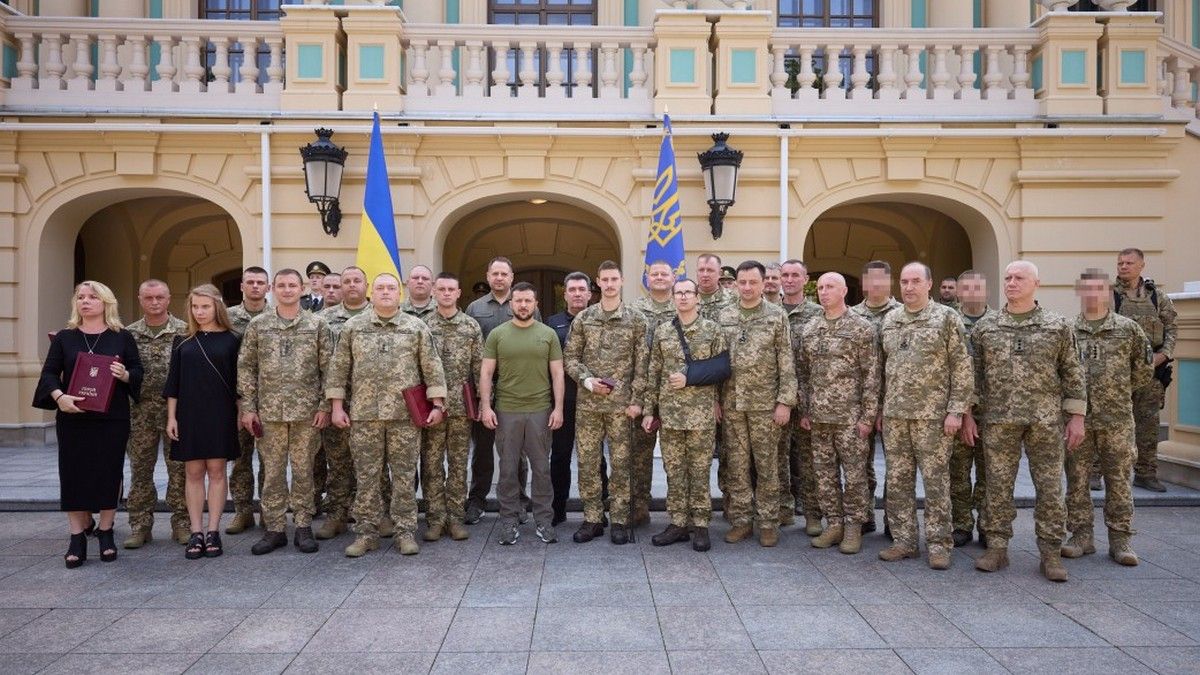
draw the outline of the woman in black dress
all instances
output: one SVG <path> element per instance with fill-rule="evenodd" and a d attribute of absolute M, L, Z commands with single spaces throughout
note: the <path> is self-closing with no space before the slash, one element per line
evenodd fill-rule
<path fill-rule="evenodd" d="M 170 459 L 185 462 L 185 495 L 192 533 L 184 553 L 188 559 L 220 556 L 223 551 L 219 533 L 220 520 L 227 498 L 226 461 L 239 457 L 237 402 L 235 391 L 237 361 L 240 339 L 233 331 L 221 294 L 215 286 L 207 283 L 192 290 L 187 298 L 189 331 L 186 336 L 176 338 L 163 395 L 167 400 L 167 433 L 171 441 Z M 208 509 L 207 536 L 200 528 L 207 494 Z"/>
<path fill-rule="evenodd" d="M 109 562 L 118 557 L 113 534 L 114 517 L 120 495 L 126 446 L 130 431 L 130 400 L 139 401 L 143 370 L 135 340 L 121 325 L 116 298 L 108 287 L 96 281 L 84 281 L 75 288 L 68 327 L 53 336 L 33 402 L 34 407 L 56 411 L 56 431 L 58 444 L 61 510 L 67 512 L 71 537 L 68 552 L 64 557 L 67 569 L 79 567 L 86 559 L 87 547 L 85 530 L 89 528 L 92 513 L 99 510 L 100 520 L 97 535 L 102 561 Z M 120 357 L 108 367 L 115 380 L 109 409 L 105 413 L 81 411 L 75 404 L 84 398 L 65 393 L 80 352 Z"/>

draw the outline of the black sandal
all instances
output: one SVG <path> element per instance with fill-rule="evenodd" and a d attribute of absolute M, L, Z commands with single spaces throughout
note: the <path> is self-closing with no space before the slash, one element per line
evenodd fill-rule
<path fill-rule="evenodd" d="M 84 532 L 70 535 L 68 552 L 64 555 L 65 566 L 69 569 L 79 568 L 87 560 L 87 534 Z"/>
<path fill-rule="evenodd" d="M 221 556 L 223 552 L 222 542 L 218 531 L 208 531 L 206 537 L 204 547 L 204 556 L 210 558 Z"/>
<path fill-rule="evenodd" d="M 111 562 L 117 560 L 117 551 L 114 539 L 114 529 L 110 527 L 108 530 L 102 530 L 98 528 L 95 531 L 100 551 L 100 557 L 102 562 Z"/>
<path fill-rule="evenodd" d="M 185 549 L 185 558 L 192 560 L 201 558 L 204 554 L 204 545 L 205 547 L 204 535 L 200 532 L 193 532 L 190 536 L 189 540 Z"/>
<path fill-rule="evenodd" d="M 93 536 L 95 532 L 97 527 L 97 523 L 93 517 L 89 515 L 89 524 L 84 528 L 83 534 L 87 537 Z"/>

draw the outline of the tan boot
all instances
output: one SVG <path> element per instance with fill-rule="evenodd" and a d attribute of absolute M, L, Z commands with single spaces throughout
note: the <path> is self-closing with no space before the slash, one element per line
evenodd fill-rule
<path fill-rule="evenodd" d="M 316 540 L 326 540 L 334 538 L 346 530 L 346 525 L 343 520 L 331 517 L 325 520 L 315 533 Z"/>
<path fill-rule="evenodd" d="M 443 537 L 444 527 L 442 523 L 434 523 L 436 524 L 429 525 L 423 535 L 423 540 L 427 542 L 434 542 Z"/>
<path fill-rule="evenodd" d="M 1127 533 L 1120 533 L 1109 530 L 1109 554 L 1112 559 L 1118 563 L 1125 566 L 1136 566 L 1140 563 L 1138 557 L 1132 548 L 1130 542 L 1130 535 Z"/>
<path fill-rule="evenodd" d="M 844 526 L 839 522 L 838 524 L 832 524 L 819 535 L 811 540 L 811 546 L 818 548 L 829 548 L 842 542 L 844 535 Z"/>
<path fill-rule="evenodd" d="M 367 552 L 376 550 L 380 547 L 379 538 L 360 534 L 353 543 L 346 547 L 344 552 L 347 557 L 355 558 L 364 556 Z"/>
<path fill-rule="evenodd" d="M 977 560 L 975 566 L 977 570 L 988 572 L 995 572 L 1008 567 L 1009 563 L 1007 552 L 1007 548 L 989 547 L 985 553 Z"/>
<path fill-rule="evenodd" d="M 861 551 L 862 539 L 862 532 L 861 527 L 855 526 L 844 528 L 844 535 L 838 549 L 844 554 L 856 554 Z"/>
<path fill-rule="evenodd" d="M 920 554 L 916 548 L 911 548 L 897 544 L 894 544 L 880 551 L 878 555 L 879 559 L 886 562 L 894 562 L 909 558 L 918 558 Z"/>
<path fill-rule="evenodd" d="M 789 509 L 780 509 L 779 522 L 780 527 L 788 527 L 794 525 L 796 521 L 794 512 Z"/>
<path fill-rule="evenodd" d="M 931 569 L 942 571 L 950 569 L 951 563 L 951 556 L 949 552 L 943 549 L 930 549 L 928 556 L 928 564 Z"/>
<path fill-rule="evenodd" d="M 412 534 L 406 533 L 399 536 L 396 541 L 397 548 L 402 555 L 414 555 L 419 553 L 420 548 Z"/>
<path fill-rule="evenodd" d="M 1041 556 L 1041 560 L 1039 568 L 1044 577 L 1050 581 L 1059 582 L 1066 582 L 1068 579 L 1068 573 L 1065 567 L 1062 563 L 1060 549 L 1062 545 L 1056 545 L 1039 542 L 1038 546 Z"/>
<path fill-rule="evenodd" d="M 1087 554 L 1094 554 L 1096 551 L 1092 533 L 1080 531 L 1072 535 L 1068 541 L 1061 546 L 1060 556 L 1070 559 L 1078 558 Z"/>
<path fill-rule="evenodd" d="M 457 521 L 451 521 L 447 527 L 448 533 L 452 540 L 457 541 L 467 540 L 469 537 L 469 532 L 464 525 Z"/>
<path fill-rule="evenodd" d="M 173 538 L 179 545 L 187 545 L 190 539 L 191 534 L 188 527 L 174 527 L 172 531 L 173 533 Z"/>
<path fill-rule="evenodd" d="M 395 535 L 394 525 L 389 516 L 384 516 L 378 526 L 378 533 L 381 538 L 391 538 Z"/>
<path fill-rule="evenodd" d="M 240 534 L 248 529 L 252 529 L 255 525 L 253 513 L 247 512 L 238 512 L 233 517 L 225 530 L 226 534 Z"/>
<path fill-rule="evenodd" d="M 808 536 L 813 537 L 821 535 L 823 531 L 823 528 L 820 517 L 812 517 L 805 515 L 805 532 Z"/>
<path fill-rule="evenodd" d="M 753 529 L 751 525 L 747 524 L 732 527 L 725 535 L 724 540 L 728 543 L 736 543 L 746 539 L 753 534 Z"/>
<path fill-rule="evenodd" d="M 779 541 L 779 532 L 778 528 L 761 528 L 759 534 L 759 542 L 761 547 L 775 547 Z"/>
<path fill-rule="evenodd" d="M 137 549 L 143 546 L 147 543 L 152 540 L 152 534 L 150 528 L 141 528 L 131 531 L 130 535 L 123 541 L 123 548 L 128 549 Z"/>

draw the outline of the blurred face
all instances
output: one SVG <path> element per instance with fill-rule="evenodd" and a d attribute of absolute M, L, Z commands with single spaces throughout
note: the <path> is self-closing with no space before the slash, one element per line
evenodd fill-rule
<path fill-rule="evenodd" d="M 597 279 L 597 283 L 600 288 L 602 298 L 612 300 L 620 297 L 622 280 L 622 276 L 620 270 L 612 269 L 607 269 L 599 272 Z"/>
<path fill-rule="evenodd" d="M 701 257 L 697 263 L 697 276 L 696 280 L 700 291 L 709 295 L 719 289 L 720 266 L 718 262 L 715 258 L 707 257 Z"/>
<path fill-rule="evenodd" d="M 321 273 L 315 273 L 308 276 L 310 292 L 314 294 L 321 294 L 322 290 L 322 286 L 325 275 Z"/>
<path fill-rule="evenodd" d="M 92 318 L 103 317 L 104 309 L 104 303 L 90 286 L 86 285 L 81 285 L 76 289 L 74 300 L 76 309 L 80 316 L 84 318 Z"/>
<path fill-rule="evenodd" d="M 433 294 L 439 308 L 448 309 L 455 306 L 461 294 L 461 289 L 457 280 L 451 279 L 439 279 L 434 283 Z"/>
<path fill-rule="evenodd" d="M 501 262 L 495 262 L 488 268 L 487 275 L 488 283 L 493 292 L 500 295 L 504 295 L 508 293 L 513 283 L 513 270 L 508 264 Z"/>
<path fill-rule="evenodd" d="M 1034 271 L 1027 265 L 1019 263 L 1012 263 L 1005 269 L 1004 288 L 1006 299 L 1011 302 L 1018 301 L 1026 301 L 1032 299 L 1040 283 Z"/>
<path fill-rule="evenodd" d="M 340 275 L 336 274 L 325 275 L 325 277 L 322 282 L 322 293 L 327 305 L 334 305 L 342 302 L 342 281 Z"/>
<path fill-rule="evenodd" d="M 390 275 L 378 275 L 373 283 L 371 296 L 374 306 L 385 314 L 390 314 L 397 310 L 399 303 L 400 285 L 398 280 Z"/>
<path fill-rule="evenodd" d="M 564 298 L 568 312 L 574 315 L 586 308 L 591 298 L 591 292 L 588 282 L 581 279 L 574 279 L 566 282 L 564 293 Z"/>
<path fill-rule="evenodd" d="M 419 265 L 412 268 L 409 275 L 407 286 L 408 292 L 412 299 L 420 301 L 424 301 L 430 297 L 433 282 L 431 272 L 428 268 Z"/>
<path fill-rule="evenodd" d="M 970 277 L 964 277 L 957 285 L 956 291 L 959 301 L 965 304 L 976 305 L 981 305 L 986 303 L 986 279 L 981 276 L 972 276 Z"/>
<path fill-rule="evenodd" d="M 698 300 L 698 296 L 695 283 L 689 280 L 683 280 L 675 283 L 673 287 L 673 299 L 676 310 L 680 313 L 687 313 L 692 311 L 696 308 Z"/>
<path fill-rule="evenodd" d="M 353 306 L 361 305 L 365 301 L 366 295 L 366 283 L 365 274 L 361 271 L 356 269 L 352 269 L 344 272 L 341 276 L 341 287 L 342 301 Z"/>
<path fill-rule="evenodd" d="M 764 280 L 764 292 L 770 295 L 775 295 L 779 293 L 781 289 L 781 270 L 777 268 L 767 268 Z"/>
<path fill-rule="evenodd" d="M 863 289 L 868 296 L 874 299 L 880 300 L 885 299 L 891 295 L 892 287 L 891 275 L 884 270 L 876 269 L 869 269 L 864 276 L 863 285 Z"/>
<path fill-rule="evenodd" d="M 170 293 L 167 286 L 160 284 L 144 285 L 139 289 L 138 298 L 143 314 L 149 317 L 160 317 L 166 314 L 170 300 Z"/>
<path fill-rule="evenodd" d="M 917 265 L 908 265 L 901 271 L 900 283 L 902 300 L 906 306 L 916 307 L 928 299 L 932 285 L 932 281 L 926 277 L 923 266 Z"/>
<path fill-rule="evenodd" d="M 269 287 L 269 281 L 266 274 L 256 273 L 244 273 L 241 284 L 241 290 L 244 297 L 253 301 L 260 301 L 264 299 Z"/>
<path fill-rule="evenodd" d="M 661 264 L 654 264 L 648 269 L 647 276 L 648 288 L 652 291 L 656 291 L 661 292 L 670 290 L 674 279 L 673 271 L 669 265 Z"/>
<path fill-rule="evenodd" d="M 844 301 L 847 291 L 845 282 L 841 275 L 833 274 L 825 274 L 818 279 L 817 286 L 818 301 L 825 310 L 835 310 L 844 306 Z"/>
<path fill-rule="evenodd" d="M 1095 313 L 1107 308 L 1111 295 L 1111 287 L 1108 279 L 1087 279 L 1081 278 L 1076 282 L 1075 291 L 1081 302 L 1081 309 L 1087 313 Z"/>
<path fill-rule="evenodd" d="M 1117 276 L 1122 280 L 1128 282 L 1134 282 L 1140 277 L 1145 266 L 1145 261 L 1135 254 L 1130 254 L 1118 255 L 1117 264 Z"/>
<path fill-rule="evenodd" d="M 291 274 L 285 274 L 276 276 L 273 286 L 273 293 L 279 305 L 284 306 L 293 306 L 299 303 L 300 298 L 304 291 L 304 287 L 299 277 Z"/>
<path fill-rule="evenodd" d="M 190 299 L 189 305 L 192 316 L 195 322 L 200 326 L 204 326 L 209 325 L 215 322 L 215 304 L 213 300 L 206 296 L 196 295 L 192 295 Z"/>
<path fill-rule="evenodd" d="M 940 283 L 939 292 L 941 299 L 945 301 L 953 301 L 956 297 L 957 281 L 952 279 L 945 279 Z"/>
<path fill-rule="evenodd" d="M 756 299 L 761 297 L 764 285 L 764 279 L 762 274 L 755 268 L 742 270 L 737 273 L 736 283 L 740 300 L 745 304 L 751 303 Z"/>
<path fill-rule="evenodd" d="M 808 275 L 804 266 L 794 263 L 789 264 L 784 264 L 780 272 L 780 282 L 783 293 L 788 297 L 793 297 L 803 295 L 804 288 L 808 281 Z"/>
<path fill-rule="evenodd" d="M 536 293 L 531 290 L 514 291 L 510 304 L 515 318 L 523 322 L 531 320 L 537 307 Z"/>

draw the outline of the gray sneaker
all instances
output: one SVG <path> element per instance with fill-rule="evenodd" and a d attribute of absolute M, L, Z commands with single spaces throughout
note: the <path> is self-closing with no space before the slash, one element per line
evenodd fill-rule
<path fill-rule="evenodd" d="M 481 520 L 483 513 L 483 508 L 474 503 L 469 503 L 466 508 L 464 522 L 465 524 L 470 525 L 477 524 Z"/>
<path fill-rule="evenodd" d="M 557 538 L 555 528 L 549 524 L 537 526 L 536 535 L 543 543 L 557 543 Z"/>
<path fill-rule="evenodd" d="M 500 536 L 499 541 L 500 545 L 514 545 L 518 540 L 520 536 L 517 523 L 504 528 Z"/>

